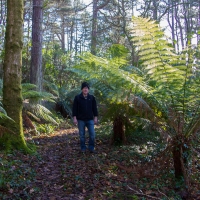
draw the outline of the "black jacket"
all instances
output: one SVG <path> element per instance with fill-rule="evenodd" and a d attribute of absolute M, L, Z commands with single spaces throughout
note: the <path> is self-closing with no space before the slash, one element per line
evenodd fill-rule
<path fill-rule="evenodd" d="M 76 116 L 77 120 L 93 120 L 94 116 L 98 116 L 98 113 L 96 101 L 95 97 L 92 95 L 88 94 L 87 99 L 85 99 L 82 93 L 76 96 L 75 96 L 73 104 L 72 115 L 75 116 Z"/>

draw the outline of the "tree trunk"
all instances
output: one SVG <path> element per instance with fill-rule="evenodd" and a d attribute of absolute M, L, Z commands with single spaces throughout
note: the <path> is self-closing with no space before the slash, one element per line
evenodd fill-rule
<path fill-rule="evenodd" d="M 178 144 L 174 146 L 173 149 L 173 158 L 174 164 L 175 174 L 175 178 L 178 178 L 183 177 L 184 174 L 182 168 L 183 170 L 182 161 L 182 146 L 179 144 Z"/>
<path fill-rule="evenodd" d="M 23 132 L 22 113 L 22 109 L 23 103 L 21 90 L 21 84 L 22 52 L 22 48 L 23 44 L 22 40 L 23 32 L 23 0 L 7 0 L 7 21 L 5 41 L 5 49 L 4 66 L 3 68 L 4 72 L 3 83 L 3 105 L 7 113 L 7 115 L 15 121 L 15 123 L 8 120 L 3 125 L 10 130 L 15 133 L 11 135 L 9 132 L 4 134 L 0 137 L 0 143 L 7 149 L 13 148 L 20 149 L 18 148 L 28 151 L 24 137 Z"/>
<path fill-rule="evenodd" d="M 96 55 L 97 37 L 97 15 L 98 11 L 97 4 L 97 0 L 93 0 L 93 13 L 92 28 L 91 43 L 91 53 L 94 55 Z"/>
<path fill-rule="evenodd" d="M 199 7 L 198 11 L 199 9 L 198 16 L 198 26 L 197 29 L 198 27 L 197 32 L 197 44 L 199 44 L 200 42 L 200 35 L 199 31 L 200 27 L 200 0 L 199 2 L 198 9 Z"/>
<path fill-rule="evenodd" d="M 188 190 L 189 190 L 189 180 L 186 169 L 187 161 L 188 163 L 187 158 L 184 158 L 183 156 L 186 151 L 185 152 L 184 144 L 186 144 L 187 143 L 185 138 L 184 136 L 179 134 L 180 135 L 176 135 L 173 139 L 173 149 L 172 151 L 174 164 L 175 176 L 175 178 L 180 179 L 182 176 L 184 179 L 185 185 Z"/>
<path fill-rule="evenodd" d="M 126 142 L 125 130 L 125 126 L 123 120 L 124 119 L 120 116 L 116 116 L 118 117 L 115 117 L 113 124 L 113 137 L 111 143 L 112 144 L 125 144 Z"/>
<path fill-rule="evenodd" d="M 0 24 L 5 26 L 6 22 L 6 4 L 5 6 L 6 2 L 5 4 L 6 1 L 5 0 L 1 0 L 1 1 L 0 5 L 1 3 L 0 7 Z M 3 29 L 2 30 L 3 32 Z"/>
<path fill-rule="evenodd" d="M 36 85 L 38 89 L 38 91 L 41 91 L 42 89 L 42 46 L 42 30 L 43 12 L 42 6 L 43 4 L 43 0 L 33 0 L 33 7 L 32 26 L 32 41 L 31 60 L 30 81 L 31 83 Z"/>
<path fill-rule="evenodd" d="M 174 5 L 172 5 L 172 9 L 171 14 L 172 15 L 171 18 L 171 28 L 172 40 L 174 49 L 176 49 L 175 38 L 175 30 L 174 32 L 175 28 L 175 23 L 174 22 L 175 18 L 174 14 L 175 16 L 174 11 Z M 171 13 L 168 13 L 168 17 L 169 15 Z M 174 4 L 173 0 L 172 3 Z M 169 16 L 168 19 L 170 18 Z"/>
<path fill-rule="evenodd" d="M 153 0 L 153 20 L 157 20 L 156 21 L 158 20 L 158 2 L 157 4 L 158 1 L 157 0 Z"/>
<path fill-rule="evenodd" d="M 62 19 L 61 26 L 61 47 L 63 52 L 65 52 L 65 21 L 64 16 L 65 15 L 61 14 L 61 21 Z"/>
<path fill-rule="evenodd" d="M 103 3 L 98 6 L 97 3 L 98 5 L 98 0 L 93 0 L 93 10 L 92 23 L 92 27 L 91 42 L 91 53 L 94 55 L 96 55 L 97 51 L 97 39 L 98 23 L 98 11 L 106 6 L 110 1 L 111 0 L 107 0 L 103 2 Z"/>

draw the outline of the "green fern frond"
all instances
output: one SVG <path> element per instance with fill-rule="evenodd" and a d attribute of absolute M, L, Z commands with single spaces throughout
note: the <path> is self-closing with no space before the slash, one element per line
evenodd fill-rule
<path fill-rule="evenodd" d="M 33 112 L 26 111 L 26 114 L 34 120 L 34 121 L 39 122 L 42 120 L 34 114 L 33 113 Z"/>
<path fill-rule="evenodd" d="M 32 112 L 36 117 L 37 118 L 43 119 L 48 122 L 54 123 L 54 124 L 58 125 L 58 123 L 53 119 L 54 118 L 50 116 L 52 115 L 51 111 L 50 111 L 45 107 L 39 104 L 31 104 L 30 107 L 31 114 Z M 30 115 L 30 112 L 29 113 Z"/>
<path fill-rule="evenodd" d="M 6 114 L 1 112 L 0 113 L 0 125 L 1 123 L 1 118 L 3 120 L 7 119 L 12 121 L 13 122 L 15 121 Z"/>
<path fill-rule="evenodd" d="M 123 87 L 127 90 L 134 89 L 132 88 L 137 87 L 145 91 L 146 83 L 145 85 L 144 81 L 142 85 L 142 80 L 143 78 L 138 74 L 129 73 L 118 66 L 122 63 L 120 62 L 116 63 L 116 61 L 113 61 L 102 58 L 97 57 L 89 53 L 83 55 L 85 56 L 80 58 L 82 58 L 82 62 L 78 65 L 71 69 L 73 72 L 77 73 L 81 76 L 86 79 L 92 79 L 101 80 L 101 82 L 108 85 L 112 85 L 112 90 L 106 90 L 112 93 L 110 93 L 105 94 L 108 96 L 112 96 L 113 91 L 114 93 L 118 92 L 118 88 L 123 88 Z"/>
<path fill-rule="evenodd" d="M 54 102 L 55 96 L 52 96 L 54 95 L 48 92 L 40 92 L 36 91 L 36 85 L 29 83 L 23 83 L 22 86 L 22 95 L 24 100 L 27 99 L 31 100 L 33 102 L 37 102 L 42 100 L 51 101 L 49 102 Z"/>
<path fill-rule="evenodd" d="M 27 99 L 31 100 L 33 102 L 37 102 L 41 100 L 47 100 L 45 101 L 55 102 L 55 95 L 54 97 L 51 93 L 45 92 L 39 92 L 34 90 L 30 90 L 32 91 L 23 92 L 23 98 L 24 100 Z"/>
<path fill-rule="evenodd" d="M 14 120 L 7 115 L 7 113 L 3 107 L 2 103 L 0 101 L 0 119 L 1 117 L 0 122 L 1 125 L 1 118 L 3 120 L 8 119 L 6 120 L 10 120 L 14 122 Z"/>
<path fill-rule="evenodd" d="M 35 90 L 36 89 L 36 85 L 29 83 L 23 83 L 21 84 L 22 88 L 22 92 L 30 91 L 31 90 Z"/>
<path fill-rule="evenodd" d="M 60 96 L 59 95 L 58 87 L 53 83 L 46 80 L 43 80 L 43 86 L 46 91 L 56 96 Z"/>
<path fill-rule="evenodd" d="M 164 34 L 160 30 L 157 24 L 153 25 L 154 22 L 147 19 L 142 18 L 138 17 L 133 17 L 133 41 L 140 41 L 136 44 L 139 49 L 139 54 L 140 58 L 143 62 L 144 69 L 149 76 L 151 80 L 156 80 L 158 85 L 163 84 L 168 84 L 169 87 L 173 87 L 169 85 L 177 85 L 175 86 L 179 89 L 182 88 L 185 80 L 185 71 L 186 67 L 183 66 L 183 61 L 181 64 L 180 60 L 181 60 L 179 56 L 173 53 L 173 50 L 163 38 Z M 177 87 L 178 83 L 180 85 Z M 168 93 L 170 93 L 170 89 L 169 91 Z"/>
<path fill-rule="evenodd" d="M 0 106 L 0 113 L 4 113 L 2 114 L 7 115 L 6 111 L 5 110 L 1 104 Z"/>
<path fill-rule="evenodd" d="M 184 77 L 180 71 L 169 64 L 173 62 L 177 63 L 179 59 L 177 55 L 173 53 L 173 49 L 169 46 L 167 42 L 163 39 L 164 35 L 163 33 L 158 26 L 158 25 L 148 19 L 133 17 L 133 42 L 137 41 L 139 41 L 133 45 L 135 45 L 139 48 L 139 52 L 140 60 L 144 61 L 143 64 L 144 68 L 147 72 L 151 79 L 158 81 L 161 80 L 165 80 L 166 84 L 168 81 L 169 83 L 173 82 L 173 77 L 167 75 L 173 72 L 176 71 L 176 75 L 181 79 L 182 79 L 183 81 Z"/>

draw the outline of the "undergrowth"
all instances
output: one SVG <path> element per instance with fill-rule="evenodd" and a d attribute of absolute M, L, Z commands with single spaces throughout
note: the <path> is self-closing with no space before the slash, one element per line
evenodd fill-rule
<path fill-rule="evenodd" d="M 32 198 L 30 186 L 31 182 L 34 181 L 35 175 L 36 172 L 30 167 L 31 160 L 29 160 L 29 156 L 25 155 L 21 152 L 17 151 L 19 152 L 14 152 L 11 154 L 6 154 L 6 155 L 0 152 L 0 199 L 4 200 L 5 199 L 30 199 Z M 33 189 L 36 190 L 36 188 Z"/>
<path fill-rule="evenodd" d="M 63 185 L 63 192 L 66 196 L 71 193 L 74 186 L 78 192 L 78 185 L 85 185 L 84 173 L 77 174 L 76 167 L 83 167 L 78 163 L 88 163 L 87 167 L 94 172 L 90 176 L 94 178 L 95 183 L 102 182 L 109 185 L 103 185 L 100 189 L 102 198 L 107 199 L 139 199 L 147 200 L 151 197 L 166 200 L 170 199 L 175 200 L 183 199 L 185 194 L 185 189 L 183 186 L 183 180 L 175 180 L 172 160 L 171 155 L 166 149 L 166 144 L 161 141 L 158 133 L 140 129 L 139 128 L 127 134 L 127 145 L 110 145 L 110 140 L 112 136 L 112 128 L 111 123 L 105 123 L 95 127 L 96 133 L 96 145 L 99 152 L 96 156 L 87 155 L 83 157 L 75 153 L 73 155 L 78 157 L 70 157 L 70 161 L 67 159 L 59 160 L 62 171 L 63 180 L 59 180 Z M 36 168 L 46 164 L 43 159 L 43 154 L 25 155 L 21 151 L 16 151 L 11 154 L 5 154 L 0 151 L 0 199 L 4 200 L 11 199 L 34 199 L 35 195 L 42 196 L 42 192 L 41 188 L 37 186 L 36 176 L 38 176 Z M 61 151 L 67 155 L 69 149 L 64 150 L 68 141 L 72 148 L 77 147 L 78 135 L 70 136 L 73 126 L 64 120 L 60 127 L 60 135 L 57 136 L 52 133 L 35 136 L 32 141 L 39 139 L 42 148 L 52 148 L 47 151 L 55 151 L 58 153 Z M 197 155 L 193 157 L 194 162 L 191 166 L 190 178 L 193 191 L 191 191 L 192 195 L 200 195 L 198 184 L 200 180 L 199 165 L 199 157 Z M 67 134 L 69 129 L 69 141 L 62 140 L 62 133 Z M 199 144 L 194 143 L 194 147 L 198 153 Z M 90 192 L 87 199 L 94 198 Z M 89 182 L 87 184 L 88 188 L 92 187 Z M 75 179 L 72 171 L 75 170 Z M 78 184 L 73 186 L 75 180 Z M 57 147 L 59 150 L 51 149 Z M 31 142 L 31 138 L 27 139 Z M 98 167 L 95 169 L 95 164 Z"/>

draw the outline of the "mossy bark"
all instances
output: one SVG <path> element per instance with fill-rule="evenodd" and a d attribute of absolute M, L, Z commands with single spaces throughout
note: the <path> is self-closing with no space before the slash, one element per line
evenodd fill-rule
<path fill-rule="evenodd" d="M 5 41 L 5 51 L 4 64 L 3 71 L 4 69 L 3 86 L 3 105 L 7 113 L 7 115 L 15 121 L 15 124 L 8 121 L 3 125 L 16 134 L 7 133 L 3 134 L 0 140 L 1 143 L 5 144 L 6 150 L 9 144 L 10 148 L 29 150 L 26 144 L 23 133 L 22 114 L 22 105 L 21 80 L 22 55 L 22 50 L 23 44 L 22 40 L 23 34 L 23 0 L 7 0 L 7 21 Z"/>

